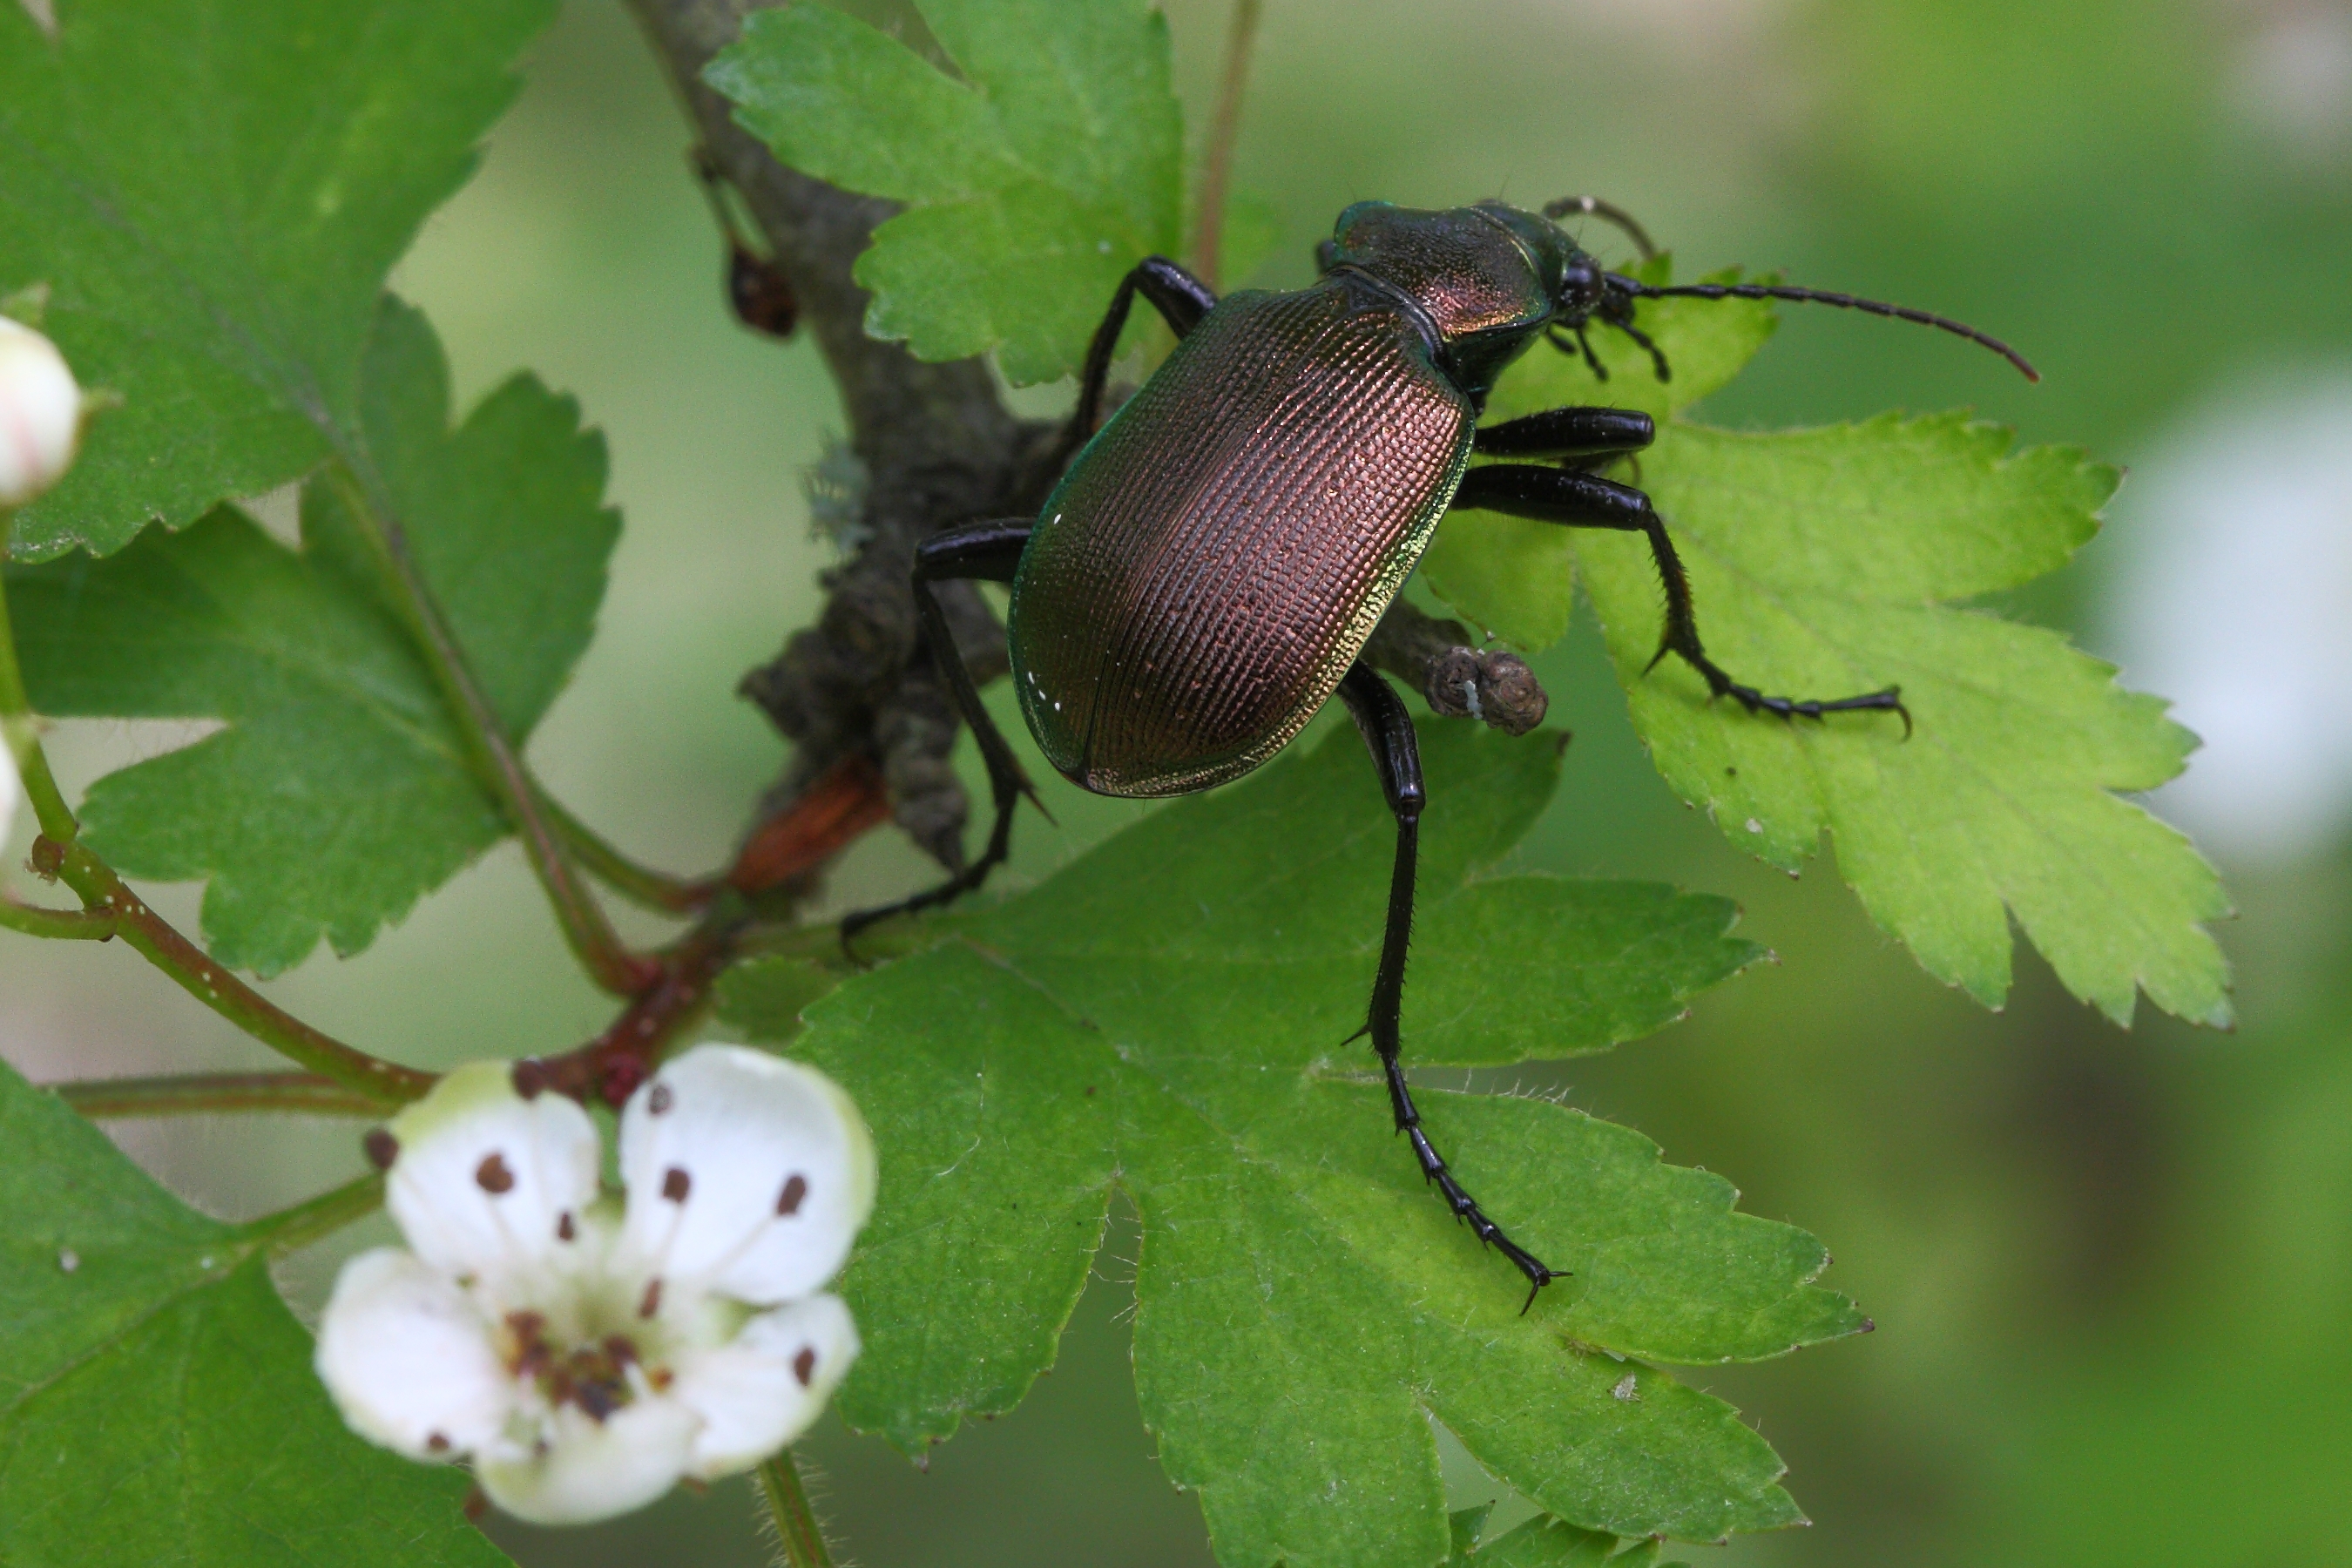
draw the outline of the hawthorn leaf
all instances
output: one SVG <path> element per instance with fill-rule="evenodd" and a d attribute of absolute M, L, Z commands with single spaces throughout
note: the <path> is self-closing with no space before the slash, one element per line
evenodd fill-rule
<path fill-rule="evenodd" d="M 1852 715 L 1824 723 L 1783 723 L 1707 700 L 1704 681 L 1676 659 L 1642 674 L 1655 649 L 1660 618 L 1654 569 L 1638 536 L 1578 536 L 1577 560 L 1643 739 L 1670 785 L 1758 856 L 1793 872 L 1830 829 L 1843 875 L 1878 923 L 1905 941 L 1928 972 L 1997 1006 L 2010 985 L 2011 916 L 2074 994 L 2128 1026 L 2138 990 L 2168 1013 L 2221 1026 L 2231 1021 L 2227 966 L 2204 923 L 2230 912 L 2217 876 L 2184 837 L 2117 793 L 2150 790 L 2180 772 L 2195 737 L 2166 717 L 2163 700 L 2121 689 L 2114 668 L 2074 649 L 2059 633 L 2000 619 L 1964 602 L 2052 571 L 2090 537 L 2117 474 L 2065 447 L 2011 451 L 2010 433 L 1953 414 L 1908 419 L 1891 414 L 1853 425 L 1758 436 L 1678 426 L 1645 469 L 1646 487 L 1676 535 L 1710 653 L 1738 677 L 1797 695 L 1837 696 L 1899 684 L 1916 729 L 1908 742 L 1895 718 Z"/>
<path fill-rule="evenodd" d="M 210 879 L 202 916 L 206 941 L 220 961 L 272 975 L 299 963 L 322 937 L 349 956 L 508 831 L 383 586 L 359 506 L 394 515 L 482 689 L 519 745 L 552 701 L 590 638 L 620 521 L 601 501 L 606 464 L 601 437 L 581 429 L 576 404 L 520 375 L 491 393 L 456 430 L 448 426 L 446 365 L 422 315 L 386 297 L 360 400 L 373 499 L 331 468 L 305 486 L 300 550 L 288 550 L 236 509 L 223 507 L 181 534 L 151 533 L 106 561 L 80 556 L 8 571 L 22 658 L 37 709 L 52 715 L 226 720 L 216 734 L 99 780 L 83 806 L 90 841 L 127 873 L 166 880 Z"/>
<path fill-rule="evenodd" d="M 463 1518 L 467 1479 L 455 1469 L 415 1465 L 366 1443 L 347 1430 L 311 1369 L 311 1341 L 275 1293 L 262 1236 L 197 1214 L 165 1193 L 68 1106 L 0 1064 L 0 1560 L 16 1568 L 76 1568 L 91 1563 L 171 1563 L 189 1568 L 490 1568 L 509 1561 Z"/>
<path fill-rule="evenodd" d="M 1147 254 L 1173 254 L 1181 237 L 1181 122 L 1171 83 L 1166 19 L 1139 0 L 918 0 L 918 10 L 960 76 L 948 75 L 884 31 L 815 3 L 752 13 L 740 39 L 712 60 L 705 79 L 736 104 L 738 119 L 788 164 L 845 188 L 905 203 L 906 210 L 878 226 L 854 274 L 873 294 L 866 326 L 875 338 L 906 341 L 918 358 L 946 362 L 995 350 L 1002 371 L 1016 384 L 1051 381 L 1075 370 L 1121 278 Z"/>
<path fill-rule="evenodd" d="M 517 90 L 516 57 L 555 12 L 551 0 L 416 5 L 410 0 L 296 0 L 258 7 L 231 0 L 57 0 L 53 37 L 19 5 L 0 5 L 0 293 L 47 285 L 45 331 L 61 345 L 82 384 L 118 394 L 121 403 L 91 424 L 79 462 L 60 486 L 18 515 L 13 551 L 17 560 L 46 559 L 79 546 L 104 555 L 122 547 L 152 521 L 183 528 L 225 497 L 260 494 L 297 478 L 351 440 L 357 426 L 361 366 L 383 280 L 423 220 L 471 174 L 478 141 Z"/>
<path fill-rule="evenodd" d="M 1489 398 L 1485 420 L 1491 423 L 1565 406 L 1621 407 L 1648 413 L 1660 425 L 1662 440 L 1671 436 L 1673 416 L 1731 381 L 1770 337 L 1778 321 L 1769 304 L 1746 300 L 1709 301 L 1682 298 L 1640 302 L 1635 322 L 1667 355 L 1672 378 L 1659 384 L 1649 355 L 1628 336 L 1601 325 L 1588 330 L 1587 339 L 1608 376 L 1596 379 L 1581 356 L 1539 342 L 1507 370 Z M 1556 643 L 1568 630 L 1574 599 L 1575 553 L 1570 531 L 1549 523 L 1486 512 L 1465 512 L 1444 521 L 1418 569 L 1433 591 L 1476 626 L 1531 655 Z M 1645 281 L 1661 285 L 1671 282 L 1671 258 L 1660 257 L 1635 271 Z M 1742 276 L 1736 268 L 1708 275 L 1703 281 L 1734 283 Z M 1638 458 L 1643 474 L 1649 471 L 1650 453 Z"/>
<path fill-rule="evenodd" d="M 1647 1139 L 1544 1100 L 1416 1089 L 1433 1138 L 1502 1224 L 1555 1267 L 1571 1269 L 1520 1316 L 1525 1284 L 1431 1197 L 1392 1126 L 1370 1048 L 1348 1039 L 1362 1020 L 1381 933 L 1395 831 L 1357 735 L 1339 727 L 1240 786 L 1170 805 L 1094 848 L 1024 896 L 948 923 L 938 945 L 772 1018 L 757 966 L 722 982 L 721 1013 L 755 1038 L 800 1030 L 792 1049 L 845 1083 L 872 1123 L 884 1163 L 879 1208 L 843 1281 L 867 1342 L 840 1400 L 846 1419 L 911 1451 L 949 1436 L 966 1416 L 1008 1410 L 1047 1366 L 1100 1240 L 1112 1188 L 1127 1192 L 1142 1216 L 1136 1352 L 1139 1394 L 1171 1479 L 1199 1492 L 1224 1563 L 1430 1564 L 1450 1539 L 1429 1419 L 1444 1421 L 1488 1468 L 1551 1511 L 1593 1531 L 1704 1538 L 1796 1521 L 1776 1456 L 1726 1407 L 1655 1367 L 1765 1357 L 1863 1328 L 1852 1303 L 1811 1283 L 1827 1261 L 1819 1243 L 1792 1228 L 1739 1214 L 1722 1177 L 1664 1165 Z M 1759 959 L 1725 900 L 1497 869 L 1552 792 L 1559 748 L 1433 724 L 1421 740 L 1431 789 L 1404 1039 L 1415 1067 L 1498 1063 L 1600 1049 L 1672 1021 L 1692 994 Z"/>
<path fill-rule="evenodd" d="M 1621 1544 L 1617 1536 L 1582 1530 L 1540 1514 L 1490 1540 L 1481 1541 L 1484 1520 L 1491 1506 L 1454 1514 L 1454 1550 L 1446 1568 L 1599 1568 L 1611 1561 Z M 1613 1557 L 1619 1568 L 1630 1568 L 1635 1558 L 1631 1552 Z M 1642 1543 L 1654 1556 L 1654 1542 Z"/>

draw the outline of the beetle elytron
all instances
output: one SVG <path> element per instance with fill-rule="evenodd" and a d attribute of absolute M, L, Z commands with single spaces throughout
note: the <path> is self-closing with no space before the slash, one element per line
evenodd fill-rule
<path fill-rule="evenodd" d="M 1087 353 L 1070 441 L 1087 440 L 1035 520 L 983 523 L 935 535 L 919 548 L 912 577 L 926 638 L 987 762 L 995 814 L 987 850 L 946 885 L 845 921 L 844 932 L 974 889 L 1006 856 L 1015 805 L 1031 788 L 960 660 L 932 584 L 954 578 L 1011 583 L 1010 663 L 1025 720 L 1047 759 L 1080 787 L 1115 796 L 1164 796 L 1197 792 L 1246 774 L 1283 748 L 1336 690 L 1366 736 L 1398 834 L 1386 929 L 1365 1026 L 1383 1067 L 1396 1125 L 1455 1215 L 1525 1274 L 1533 1298 L 1557 1273 L 1508 1237 L 1453 1176 L 1423 1131 L 1400 1062 L 1399 1023 L 1424 787 L 1408 710 L 1388 682 L 1357 657 L 1450 507 L 1644 533 L 1666 591 L 1660 658 L 1673 653 L 1749 711 L 1788 719 L 1875 710 L 1910 720 L 1895 688 L 1828 700 L 1771 697 L 1727 675 L 1702 648 L 1685 577 L 1664 523 L 1642 491 L 1595 472 L 1654 439 L 1647 415 L 1603 407 L 1567 407 L 1478 427 L 1485 400 L 1503 369 L 1540 337 L 1601 368 L 1586 337 L 1595 324 L 1627 333 L 1667 376 L 1665 357 L 1633 323 L 1642 297 L 1774 298 L 1823 302 L 1923 322 L 1973 339 L 2035 374 L 2008 346 L 1947 318 L 1843 295 L 1761 285 L 1654 287 L 1605 269 L 1552 221 L 1572 212 L 1603 217 L 1649 250 L 1639 226 L 1607 203 L 1573 197 L 1532 214 L 1495 201 L 1444 212 L 1360 202 L 1341 214 L 1315 284 L 1295 292 L 1239 291 L 1222 300 L 1177 264 L 1153 257 L 1123 279 Z M 1139 292 L 1156 308 L 1181 342 L 1139 391 L 1095 431 L 1113 352 Z M 1551 460 L 1469 466 L 1473 455 Z"/>

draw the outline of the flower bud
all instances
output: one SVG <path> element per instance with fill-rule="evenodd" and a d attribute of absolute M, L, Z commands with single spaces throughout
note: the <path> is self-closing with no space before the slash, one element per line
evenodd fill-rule
<path fill-rule="evenodd" d="M 5 316 L 0 316 L 0 507 L 21 507 L 55 484 L 74 460 L 83 410 L 81 395 L 72 374 L 55 345 L 46 336 Z"/>

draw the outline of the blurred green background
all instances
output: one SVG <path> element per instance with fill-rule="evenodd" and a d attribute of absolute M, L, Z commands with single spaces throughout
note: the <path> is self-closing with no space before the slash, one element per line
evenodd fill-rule
<path fill-rule="evenodd" d="M 1694 268 L 1737 263 L 1959 314 L 2026 347 L 2048 378 L 2029 389 L 1990 357 L 1918 331 L 1801 309 L 1707 418 L 1756 426 L 1958 405 L 2136 468 L 2104 536 L 2070 572 L 2003 608 L 2069 626 L 2213 740 L 2195 789 L 2161 794 L 2224 862 L 2242 914 L 2221 933 L 2237 966 L 2242 1027 L 2220 1037 L 2147 1016 L 2127 1034 L 2069 1000 L 2029 953 L 1999 1016 L 1935 984 L 1860 915 L 1828 854 L 1797 882 L 1746 860 L 1649 773 L 1591 637 L 1580 630 L 1538 664 L 1575 742 L 1562 794 L 1522 858 L 1556 870 L 1654 878 L 1733 895 L 1781 962 L 1708 996 L 1687 1023 L 1612 1057 L 1512 1075 L 1658 1138 L 1670 1159 L 1731 1173 L 1752 1210 L 1822 1235 L 1878 1332 L 1772 1364 L 1691 1374 L 1739 1405 L 1785 1457 L 1813 1529 L 1682 1555 L 1731 1564 L 2352 1563 L 2352 5 L 2316 0 L 1268 0 L 1239 172 L 1280 214 L 1283 246 L 1255 282 L 1293 283 L 1338 209 L 1368 195 L 1427 205 L 1595 191 L 1630 206 Z M 614 0 L 576 0 L 530 58 L 529 84 L 470 188 L 432 222 L 395 281 L 439 326 L 467 401 L 523 367 L 578 396 L 608 435 L 626 528 L 598 644 L 532 749 L 552 787 L 633 853 L 683 870 L 716 864 L 782 753 L 732 684 L 811 613 L 828 546 L 811 538 L 800 478 L 840 418 L 814 350 L 754 340 L 722 313 L 718 240 L 685 171 L 683 121 Z M 959 1436 L 922 1469 L 832 1426 L 812 1439 L 829 1516 L 859 1563 L 1206 1563 L 1198 1511 L 1158 1476 L 1126 1375 L 1130 1233 L 1115 1233 L 1058 1367 L 1018 1414 Z M 319 956 L 271 993 L 358 1043 L 427 1065 L 562 1047 L 603 1024 L 510 847 L 488 857 L 354 963 Z M 37 1079 L 266 1061 L 122 952 L 0 942 L 0 1050 Z M 187 1123 L 120 1128 L 133 1154 L 210 1209 L 256 1213 L 357 1168 L 351 1125 Z M 493 1531 L 530 1564 L 764 1563 L 748 1489 L 733 1482 L 591 1533 Z M 185 727 L 84 723 L 58 737 L 69 784 L 188 739 Z M 1227 0 L 1171 0 L 1181 87 L 1197 125 L 1212 95 Z M 887 833 L 860 845 L 833 881 L 834 908 L 869 902 L 922 875 L 914 855 Z M 1060 834 L 1025 819 L 1018 871 L 1033 877 L 1137 808 L 1064 809 Z M 360 1235 L 293 1262 L 289 1290 L 312 1304 Z M 1457 1451 L 1448 1475 L 1461 1505 L 1498 1494 Z M 157 901 L 193 926 L 194 889 Z"/>

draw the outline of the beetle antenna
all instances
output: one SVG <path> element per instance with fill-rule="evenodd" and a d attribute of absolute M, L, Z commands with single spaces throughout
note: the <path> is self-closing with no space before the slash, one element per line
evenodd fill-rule
<path fill-rule="evenodd" d="M 1846 294 L 1786 286 L 1741 284 L 1738 285 L 1698 284 L 1654 287 L 1618 274 L 1609 275 L 1610 289 L 1643 298 L 1688 297 L 1719 300 L 1726 299 L 1780 300 L 1819 303 L 1924 324 L 1967 339 L 2003 356 L 2032 383 L 2042 379 L 2037 370 L 2017 351 L 2000 340 L 1956 320 L 1915 309 Z"/>
<path fill-rule="evenodd" d="M 1581 195 L 1562 198 L 1548 204 L 1540 210 L 1545 217 L 1555 221 L 1571 214 L 1597 217 L 1617 227 L 1634 242 L 1643 260 L 1647 261 L 1656 257 L 1656 247 L 1642 226 L 1628 214 L 1612 204 L 1593 196 Z"/>

